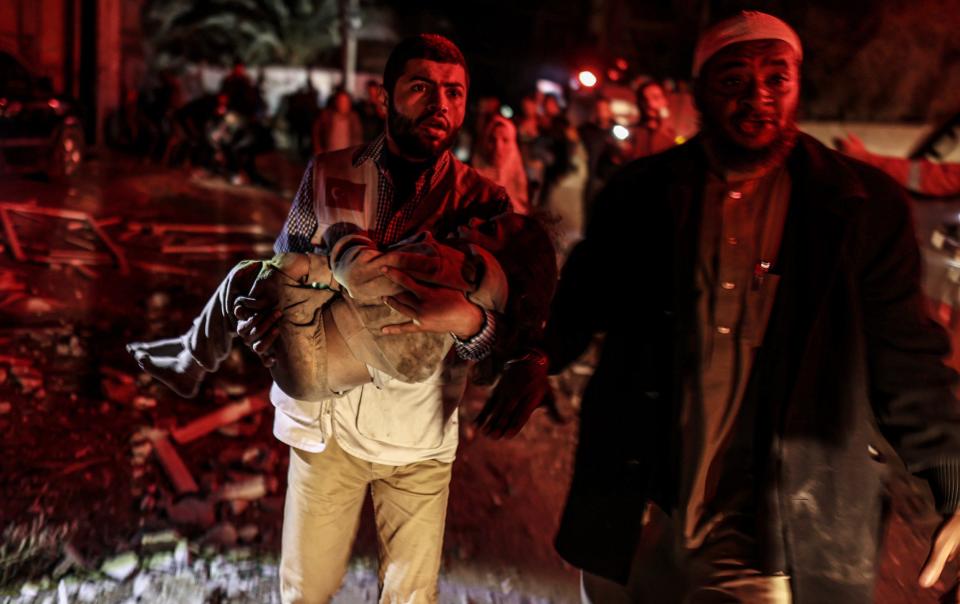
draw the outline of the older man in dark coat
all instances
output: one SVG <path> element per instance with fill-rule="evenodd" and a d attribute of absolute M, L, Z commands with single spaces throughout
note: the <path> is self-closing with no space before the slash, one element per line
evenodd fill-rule
<path fill-rule="evenodd" d="M 494 435 L 515 431 L 545 394 L 545 374 L 561 370 L 582 352 L 596 332 L 607 333 L 601 358 L 583 399 L 575 473 L 556 544 L 561 556 L 584 571 L 585 596 L 594 602 L 871 602 L 884 508 L 882 480 L 895 451 L 909 470 L 928 479 L 945 519 L 921 576 L 922 585 L 933 585 L 960 540 L 960 492 L 960 414 L 953 394 L 957 375 L 942 362 L 950 347 L 946 335 L 925 313 L 919 278 L 921 262 L 906 198 L 894 182 L 880 172 L 826 148 L 795 129 L 802 47 L 792 28 L 767 14 L 746 12 L 711 27 L 698 43 L 695 59 L 696 95 L 703 118 L 702 134 L 678 148 L 631 163 L 611 180 L 597 201 L 595 217 L 564 267 L 543 347 L 512 364 L 479 422 Z"/>

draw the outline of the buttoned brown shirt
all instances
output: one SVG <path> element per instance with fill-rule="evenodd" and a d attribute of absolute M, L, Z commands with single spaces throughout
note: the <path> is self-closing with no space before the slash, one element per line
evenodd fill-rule
<path fill-rule="evenodd" d="M 741 443 L 748 448 L 753 439 L 736 431 L 744 413 L 742 404 L 756 349 L 760 346 L 775 293 L 777 276 L 769 273 L 779 247 L 790 194 L 790 178 L 784 166 L 749 174 L 712 171 L 706 179 L 698 261 L 695 274 L 698 297 L 699 371 L 687 381 L 682 412 L 683 454 L 680 500 L 683 531 L 688 547 L 699 547 L 723 521 L 749 513 L 749 491 L 751 459 Z"/>

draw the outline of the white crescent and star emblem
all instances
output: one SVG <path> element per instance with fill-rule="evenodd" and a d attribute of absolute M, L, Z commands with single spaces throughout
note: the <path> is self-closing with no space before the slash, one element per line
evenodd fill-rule
<path fill-rule="evenodd" d="M 328 177 L 325 187 L 327 200 L 326 202 L 329 207 L 354 211 L 363 211 L 365 184 L 352 182 L 348 180 L 334 177 Z"/>

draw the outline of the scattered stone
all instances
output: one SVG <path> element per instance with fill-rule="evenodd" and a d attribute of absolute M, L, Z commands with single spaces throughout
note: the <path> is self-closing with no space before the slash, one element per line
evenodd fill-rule
<path fill-rule="evenodd" d="M 67 543 L 63 548 L 64 557 L 56 566 L 52 572 L 53 579 L 59 579 L 65 575 L 73 569 L 88 569 L 88 563 L 72 543 Z"/>
<path fill-rule="evenodd" d="M 190 551 L 188 542 L 184 539 L 181 539 L 177 544 L 174 553 L 174 561 L 177 566 L 181 568 L 186 567 L 190 561 Z"/>
<path fill-rule="evenodd" d="M 57 591 L 57 604 L 70 604 L 71 600 L 71 596 L 75 595 L 77 590 L 77 586 L 75 582 L 69 582 L 65 579 L 61 579 L 58 584 Z"/>
<path fill-rule="evenodd" d="M 36 583 L 32 582 L 26 582 L 21 587 L 20 593 L 22 596 L 34 598 L 40 593 L 41 589 L 40 585 Z"/>
<path fill-rule="evenodd" d="M 11 366 L 11 373 L 20 385 L 21 389 L 24 394 L 29 394 L 42 388 L 43 382 L 42 374 L 38 370 L 31 366 L 27 365 L 15 365 Z"/>
<path fill-rule="evenodd" d="M 147 300 L 147 311 L 150 312 L 158 313 L 163 311 L 170 305 L 171 299 L 170 295 L 165 292 L 160 291 L 152 293 Z"/>
<path fill-rule="evenodd" d="M 244 465 L 251 465 L 258 462 L 260 460 L 266 455 L 264 448 L 259 446 L 255 446 L 247 449 L 242 453 L 241 460 Z"/>
<path fill-rule="evenodd" d="M 183 461 L 170 441 L 166 431 L 154 430 L 149 433 L 157 457 L 166 472 L 178 494 L 196 493 L 199 488 Z"/>
<path fill-rule="evenodd" d="M 156 499 L 152 494 L 147 494 L 140 500 L 140 510 L 144 512 L 148 512 L 153 510 L 156 506 Z"/>
<path fill-rule="evenodd" d="M 80 602 L 87 603 L 92 603 L 96 602 L 101 598 L 99 598 L 101 590 L 96 583 L 89 582 L 85 582 L 80 585 L 77 593 L 77 597 Z"/>
<path fill-rule="evenodd" d="M 174 441 L 180 444 L 191 442 L 219 428 L 232 424 L 240 419 L 264 409 L 270 404 L 265 394 L 247 397 L 239 402 L 227 405 L 182 427 L 172 430 L 171 435 Z"/>
<path fill-rule="evenodd" d="M 222 522 L 211 529 L 205 534 L 202 540 L 205 543 L 213 544 L 224 548 L 236 545 L 238 538 L 238 532 L 236 528 L 232 523 L 226 522 Z"/>
<path fill-rule="evenodd" d="M 263 446 L 257 446 L 248 448 L 244 451 L 241 460 L 243 464 L 253 469 L 264 472 L 272 472 L 278 461 L 278 456 L 275 450 L 271 448 Z"/>
<path fill-rule="evenodd" d="M 259 536 L 259 527 L 255 524 L 249 523 L 244 525 L 237 530 L 238 539 L 242 542 L 247 543 L 253 542 Z"/>
<path fill-rule="evenodd" d="M 250 503 L 248 500 L 239 499 L 229 500 L 229 505 L 232 515 L 238 516 L 241 514 L 249 507 Z"/>
<path fill-rule="evenodd" d="M 151 554 L 145 561 L 144 568 L 154 571 L 172 571 L 176 566 L 175 556 L 174 552 L 167 551 Z"/>
<path fill-rule="evenodd" d="M 75 567 L 83 569 L 90 569 L 90 564 L 78 550 L 72 542 L 68 542 L 64 547 L 64 554 L 74 563 Z"/>
<path fill-rule="evenodd" d="M 136 435 L 130 439 L 130 451 L 135 460 L 143 460 L 150 456 L 153 451 L 153 443 L 151 443 L 149 439 L 138 435 Z"/>
<path fill-rule="evenodd" d="M 140 573 L 135 577 L 133 585 L 133 594 L 134 598 L 140 598 L 152 588 L 152 581 L 150 575 L 144 573 Z"/>
<path fill-rule="evenodd" d="M 168 516 L 174 523 L 184 526 L 194 526 L 204 528 L 209 528 L 216 522 L 214 503 L 198 497 L 187 497 L 168 506 L 166 510 Z"/>
<path fill-rule="evenodd" d="M 135 383 L 131 381 L 118 380 L 112 373 L 111 375 L 102 379 L 101 384 L 102 389 L 106 397 L 111 401 L 119 403 L 126 404 L 137 396 L 137 388 Z"/>
<path fill-rule="evenodd" d="M 133 399 L 133 405 L 135 409 L 140 410 L 146 410 L 156 408 L 157 403 L 156 399 L 149 397 L 142 396 L 138 396 Z"/>
<path fill-rule="evenodd" d="M 218 456 L 218 461 L 222 467 L 237 465 L 241 463 L 246 452 L 242 448 L 234 446 L 228 446 L 221 450 Z"/>
<path fill-rule="evenodd" d="M 237 547 L 227 551 L 228 561 L 233 562 L 244 561 L 249 560 L 253 557 L 254 553 L 252 549 L 248 547 Z"/>
<path fill-rule="evenodd" d="M 246 417 L 241 420 L 225 426 L 218 428 L 217 432 L 222 435 L 234 438 L 245 438 L 254 436 L 259 430 L 262 419 L 262 414 L 256 414 L 249 417 Z"/>
<path fill-rule="evenodd" d="M 142 550 L 151 552 L 173 550 L 177 545 L 180 539 L 180 535 L 174 530 L 165 530 L 157 532 L 144 534 L 141 538 L 140 543 Z"/>
<path fill-rule="evenodd" d="M 58 301 L 51 298 L 46 298 L 35 296 L 27 299 L 22 306 L 25 312 L 31 314 L 42 314 L 49 313 L 57 309 L 62 308 L 62 305 Z"/>
<path fill-rule="evenodd" d="M 284 498 L 281 496 L 271 496 L 269 497 L 265 497 L 258 501 L 260 509 L 269 514 L 278 514 L 282 513 L 284 506 Z"/>
<path fill-rule="evenodd" d="M 5 401 L 0 402 L 0 415 L 9 413 L 12 409 L 12 403 Z"/>
<path fill-rule="evenodd" d="M 216 497 L 221 500 L 256 500 L 265 496 L 268 490 L 267 481 L 263 475 L 256 475 L 241 481 L 225 484 Z"/>
<path fill-rule="evenodd" d="M 101 565 L 101 572 L 118 582 L 122 582 L 129 578 L 137 570 L 139 563 L 139 559 L 136 553 L 132 552 L 126 552 L 107 560 Z"/>
<path fill-rule="evenodd" d="M 223 387 L 225 393 L 230 397 L 240 397 L 246 394 L 247 390 L 246 385 L 239 383 L 233 383 L 229 384 L 225 384 Z"/>

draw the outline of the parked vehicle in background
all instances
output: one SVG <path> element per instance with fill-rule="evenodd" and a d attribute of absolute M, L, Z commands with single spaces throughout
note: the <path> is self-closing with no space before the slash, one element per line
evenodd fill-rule
<path fill-rule="evenodd" d="M 940 321 L 960 328 L 960 190 L 940 196 L 927 195 L 907 189 L 911 197 L 917 237 L 924 257 L 924 289 L 934 304 Z M 908 124 L 832 122 L 801 122 L 800 128 L 831 147 L 851 134 L 859 138 L 869 152 L 879 155 L 922 161 L 960 163 L 960 110 L 934 125 Z"/>
<path fill-rule="evenodd" d="M 960 190 L 941 196 L 934 196 L 911 192 L 914 203 L 914 212 L 918 234 L 925 261 L 925 289 L 936 304 L 939 318 L 952 328 L 960 328 Z M 960 110 L 917 141 L 909 155 L 910 160 L 960 163 Z"/>
<path fill-rule="evenodd" d="M 0 173 L 44 173 L 54 180 L 71 176 L 78 170 L 84 155 L 84 138 L 77 105 L 72 99 L 54 93 L 50 78 L 33 76 L 25 66 L 9 53 L 0 52 Z"/>

